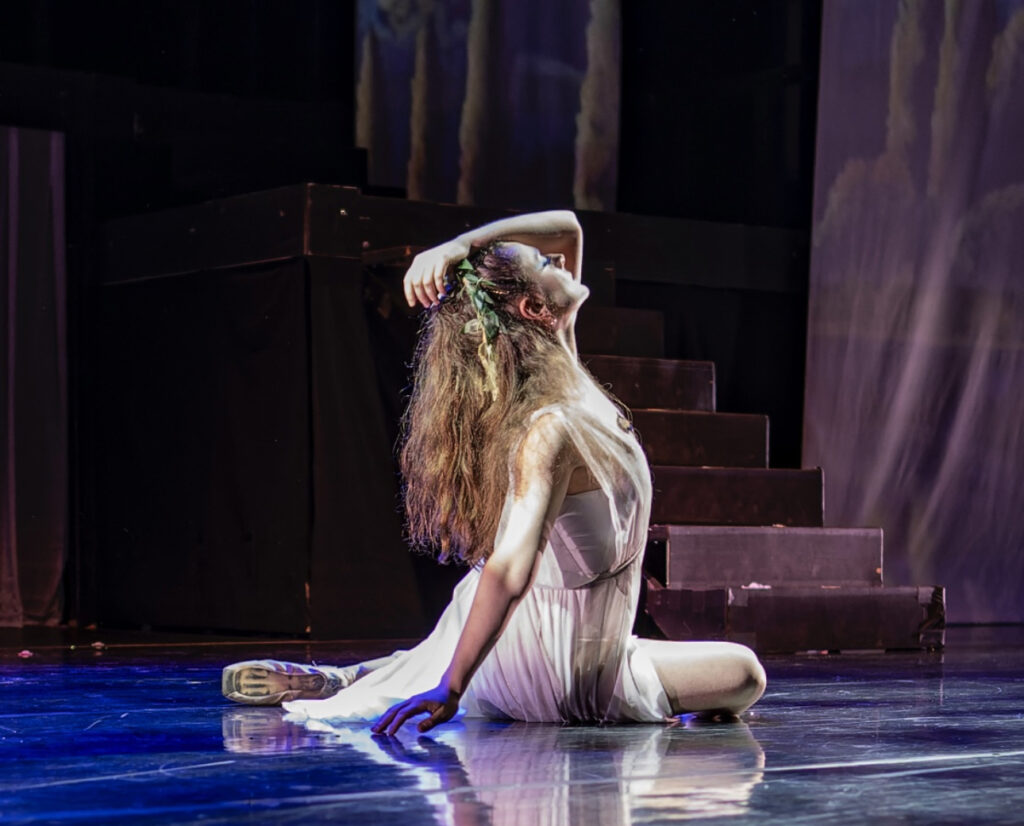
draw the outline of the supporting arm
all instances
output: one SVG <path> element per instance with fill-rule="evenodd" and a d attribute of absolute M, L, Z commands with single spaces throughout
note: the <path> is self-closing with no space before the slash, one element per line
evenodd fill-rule
<path fill-rule="evenodd" d="M 460 699 L 477 669 L 498 640 L 514 610 L 531 586 L 548 533 L 565 497 L 572 466 L 566 459 L 564 431 L 554 415 L 538 418 L 527 434 L 517 455 L 504 530 L 496 542 L 495 549 L 484 565 L 468 617 L 450 663 L 437 687 L 392 707 L 374 725 L 373 732 L 393 735 L 407 719 L 425 713 L 430 715 L 417 725 L 420 732 L 426 731 L 454 716 L 458 709 Z"/>

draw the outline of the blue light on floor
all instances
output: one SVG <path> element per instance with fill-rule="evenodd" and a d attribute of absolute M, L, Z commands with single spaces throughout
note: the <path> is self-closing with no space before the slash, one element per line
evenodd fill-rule
<path fill-rule="evenodd" d="M 100 653 L 53 647 L 21 661 L 14 651 L 0 651 L 0 688 L 6 701 L 0 714 L 0 818 L 3 822 L 104 823 L 360 822 L 406 824 L 643 824 L 710 819 L 819 823 L 903 820 L 919 822 L 1014 822 L 1024 807 L 1024 630 L 995 639 L 967 629 L 951 629 L 946 652 L 767 658 L 769 688 L 763 700 L 739 724 L 705 723 L 686 717 L 674 725 L 567 727 L 464 719 L 422 737 L 408 730 L 398 739 L 374 738 L 366 725 L 321 734 L 284 722 L 278 709 L 231 705 L 218 694 L 220 665 L 253 653 L 220 646 L 121 648 L 114 644 Z M 303 646 L 298 652 L 325 661 L 354 659 L 351 649 Z M 259 655 L 304 659 L 286 647 Z"/>

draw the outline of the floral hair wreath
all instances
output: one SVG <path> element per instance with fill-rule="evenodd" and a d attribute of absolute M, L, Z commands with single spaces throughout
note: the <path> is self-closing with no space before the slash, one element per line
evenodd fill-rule
<path fill-rule="evenodd" d="M 494 343 L 500 331 L 505 333 L 506 329 L 498 313 L 492 293 L 502 294 L 495 283 L 480 276 L 468 258 L 462 260 L 455 266 L 453 274 L 459 281 L 475 312 L 476 318 L 469 321 L 463 327 L 463 333 L 474 334 L 479 330 L 482 334 L 478 357 L 484 369 L 487 387 L 492 397 L 496 399 L 498 395 L 497 375 L 495 365 Z"/>

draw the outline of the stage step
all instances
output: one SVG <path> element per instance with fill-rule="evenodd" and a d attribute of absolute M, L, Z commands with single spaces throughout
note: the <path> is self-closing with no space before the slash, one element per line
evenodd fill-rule
<path fill-rule="evenodd" d="M 677 589 L 664 588 L 647 577 L 646 613 L 667 638 L 677 640 L 727 640 L 743 643 L 761 654 L 844 650 L 941 648 L 944 642 L 945 612 L 945 592 L 943 587 L 805 587 Z"/>
<path fill-rule="evenodd" d="M 882 585 L 883 537 L 880 528 L 794 528 L 675 525 L 651 525 L 645 567 L 671 589 L 738 587 L 754 583 L 773 586 L 878 586 Z"/>
<path fill-rule="evenodd" d="M 679 524 L 822 527 L 824 514 L 823 497 L 823 481 L 821 469 L 697 468 L 656 465 L 652 467 L 654 494 L 651 517 L 651 523 Z"/>
<path fill-rule="evenodd" d="M 618 356 L 651 357 L 657 358 L 664 355 L 664 315 L 656 310 L 635 309 L 594 305 L 587 304 L 579 314 L 575 327 L 578 352 Z"/>
<path fill-rule="evenodd" d="M 768 441 L 769 425 L 767 416 L 744 414 L 699 412 L 682 410 L 665 410 L 633 409 L 633 422 L 651 464 L 685 466 L 750 467 L 766 468 L 768 464 Z"/>
<path fill-rule="evenodd" d="M 593 350 L 580 342 L 580 352 L 589 354 L 580 357 L 600 383 L 610 386 L 611 392 L 630 408 L 653 408 L 715 412 L 715 368 L 713 362 L 598 355 L 589 355 Z"/>

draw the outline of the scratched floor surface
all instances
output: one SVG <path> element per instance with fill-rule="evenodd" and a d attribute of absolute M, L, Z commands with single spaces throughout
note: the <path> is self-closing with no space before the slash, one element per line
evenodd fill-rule
<path fill-rule="evenodd" d="M 395 741 L 375 741 L 363 726 L 332 734 L 313 733 L 282 722 L 279 710 L 231 706 L 218 694 L 220 665 L 257 655 L 347 661 L 381 652 L 381 647 L 337 644 L 209 644 L 155 637 L 115 642 L 95 650 L 84 633 L 77 642 L 0 638 L 0 821 L 7 823 L 220 823 L 543 824 L 649 824 L 693 820 L 805 823 L 1024 823 L 1024 629 L 952 629 L 944 653 L 784 657 L 767 660 L 769 691 L 743 723 L 576 727 L 471 721 L 446 725 L 429 739 L 407 734 Z M 17 658 L 25 644 L 35 656 Z"/>

